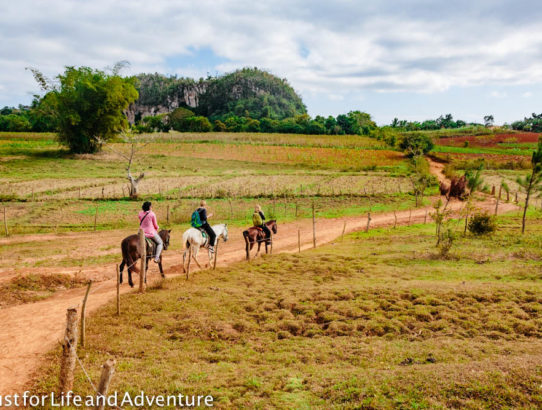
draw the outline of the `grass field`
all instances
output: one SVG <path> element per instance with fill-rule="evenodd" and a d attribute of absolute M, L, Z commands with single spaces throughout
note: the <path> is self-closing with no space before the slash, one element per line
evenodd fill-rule
<path fill-rule="evenodd" d="M 302 254 L 282 254 L 213 271 L 202 271 L 188 282 L 181 278 L 165 281 L 142 295 L 133 294 L 122 297 L 123 312 L 120 318 L 115 317 L 113 304 L 104 308 L 88 323 L 88 347 L 78 352 L 92 379 L 98 380 L 101 365 L 108 357 L 115 356 L 119 364 L 111 386 L 113 390 L 152 394 L 213 394 L 219 407 L 360 408 L 534 408 L 542 406 L 542 360 L 539 353 L 542 346 L 541 292 L 542 226 L 539 212 L 530 214 L 530 235 L 517 235 L 519 219 L 513 215 L 499 218 L 499 231 L 490 237 L 458 237 L 448 257 L 442 258 L 435 247 L 434 226 L 418 226 L 353 234 L 340 241 Z M 50 354 L 51 364 L 44 369 L 46 376 L 33 388 L 36 392 L 50 391 L 56 387 L 58 350 Z M 74 391 L 86 394 L 93 393 L 84 376 L 78 369 Z"/>
<path fill-rule="evenodd" d="M 140 185 L 141 198 L 154 200 L 162 222 L 166 219 L 169 206 L 171 223 L 185 223 L 200 198 L 208 198 L 217 218 L 235 224 L 247 223 L 255 201 L 262 202 L 267 212 L 284 220 L 308 216 L 306 209 L 314 201 L 323 214 L 338 216 L 377 207 L 381 204 L 389 209 L 395 204 L 400 207 L 409 201 L 408 193 L 412 188 L 407 176 L 406 163 L 402 153 L 388 150 L 380 141 L 360 136 L 313 136 L 266 134 L 235 134 L 219 133 L 197 134 L 168 133 L 143 135 L 142 139 L 149 142 L 136 159 L 134 173 L 145 171 L 146 175 Z M 113 142 L 101 153 L 93 155 L 69 155 L 55 140 L 53 134 L 32 134 L 2 133 L 0 137 L 0 199 L 5 202 L 9 229 L 12 234 L 42 232 L 56 232 L 93 229 L 96 217 L 96 229 L 117 229 L 132 225 L 138 202 L 127 200 L 128 190 L 124 163 L 116 153 L 128 149 L 126 144 Z"/>

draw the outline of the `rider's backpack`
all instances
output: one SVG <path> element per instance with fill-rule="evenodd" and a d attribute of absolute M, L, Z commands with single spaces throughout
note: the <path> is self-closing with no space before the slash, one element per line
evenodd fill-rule
<path fill-rule="evenodd" d="M 202 224 L 199 213 L 196 209 L 192 214 L 191 219 L 191 226 L 195 228 L 198 228 L 202 226 Z"/>

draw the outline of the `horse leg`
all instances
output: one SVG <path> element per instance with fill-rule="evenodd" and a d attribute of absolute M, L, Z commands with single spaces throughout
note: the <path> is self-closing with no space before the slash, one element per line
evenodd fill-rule
<path fill-rule="evenodd" d="M 147 282 L 147 273 L 149 265 L 149 261 L 150 262 L 152 257 L 151 256 L 147 256 L 146 259 L 144 275 L 144 281 L 145 285 Z"/>
<path fill-rule="evenodd" d="M 257 252 L 255 257 L 257 257 L 259 255 L 261 246 L 261 241 L 257 239 L 258 241 L 258 247 Z"/>
<path fill-rule="evenodd" d="M 162 255 L 160 255 L 159 263 L 158 264 L 160 273 L 163 279 L 164 277 L 165 279 L 164 271 L 163 273 L 162 260 Z"/>
<path fill-rule="evenodd" d="M 194 247 L 194 252 L 193 250 L 192 256 L 197 265 L 200 269 L 203 269 L 198 260 L 197 261 L 197 256 L 200 248 Z"/>
<path fill-rule="evenodd" d="M 183 253 L 183 258 L 182 269 L 182 273 L 186 273 L 185 264 L 187 252 L 189 252 L 189 245 L 187 245 Z"/>
<path fill-rule="evenodd" d="M 120 273 L 119 277 L 119 281 L 122 285 L 123 281 L 123 270 L 125 266 L 125 261 L 123 260 L 120 265 L 119 268 Z"/>
<path fill-rule="evenodd" d="M 134 286 L 134 284 L 132 278 L 132 271 L 130 266 L 128 269 L 129 286 L 133 288 Z"/>

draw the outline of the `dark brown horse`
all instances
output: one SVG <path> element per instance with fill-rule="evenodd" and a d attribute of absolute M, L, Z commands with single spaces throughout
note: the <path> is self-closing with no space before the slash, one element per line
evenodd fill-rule
<path fill-rule="evenodd" d="M 257 252 L 255 256 L 258 256 L 262 242 L 265 242 L 265 247 L 266 255 L 268 252 L 268 247 L 271 243 L 272 238 L 266 239 L 264 231 L 258 227 L 252 227 L 242 232 L 244 237 L 246 245 L 246 259 L 249 260 L 250 258 L 250 252 L 257 242 L 258 246 Z M 277 225 L 276 220 L 270 220 L 264 224 L 275 234 L 277 233 Z"/>
<path fill-rule="evenodd" d="M 140 271 L 136 265 L 137 260 L 141 258 L 140 244 L 139 235 L 130 235 L 121 241 L 121 248 L 123 260 L 120 266 L 120 283 L 123 283 L 123 269 L 127 265 L 129 284 L 132 288 L 134 285 L 132 278 L 132 272 L 140 273 Z M 150 245 L 148 240 L 146 240 L 146 258 L 145 281 L 146 283 L 146 273 L 148 269 L 149 262 L 154 256 L 154 250 L 156 245 L 151 239 L 152 245 Z M 167 250 L 170 240 L 170 234 L 171 230 L 161 230 L 159 233 L 164 245 L 163 250 Z M 161 253 L 158 265 L 162 277 L 165 277 L 162 266 L 162 255 Z"/>

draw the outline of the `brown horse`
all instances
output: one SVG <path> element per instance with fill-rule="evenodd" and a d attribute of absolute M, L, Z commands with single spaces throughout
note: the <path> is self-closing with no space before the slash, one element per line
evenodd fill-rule
<path fill-rule="evenodd" d="M 266 239 L 264 231 L 260 228 L 256 227 L 251 227 L 243 232 L 244 237 L 246 245 L 246 259 L 249 260 L 250 258 L 250 251 L 254 246 L 257 241 L 258 247 L 256 256 L 258 256 L 262 242 L 265 242 L 265 247 L 266 255 L 268 252 L 268 247 L 271 243 L 272 238 Z M 264 224 L 275 234 L 277 233 L 277 225 L 276 220 L 270 220 Z"/>
<path fill-rule="evenodd" d="M 134 285 L 132 278 L 132 271 L 138 273 L 141 271 L 135 266 L 137 261 L 137 260 L 141 258 L 139 235 L 130 235 L 121 241 L 121 248 L 123 260 L 120 266 L 120 283 L 123 283 L 123 269 L 127 265 L 129 284 L 132 288 Z M 149 262 L 154 256 L 155 245 L 153 241 L 151 246 L 148 240 L 146 240 L 146 258 L 145 281 L 146 284 L 146 273 L 148 269 Z M 171 230 L 161 230 L 159 233 L 164 245 L 163 250 L 167 250 L 170 240 L 170 236 Z M 161 276 L 165 277 L 162 266 L 162 253 L 158 264 Z"/>

